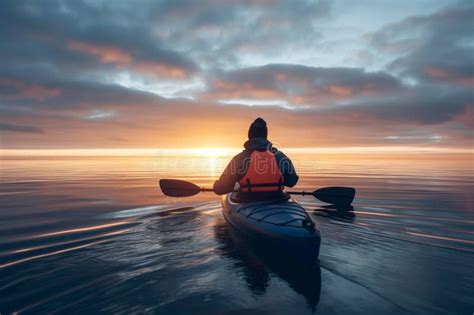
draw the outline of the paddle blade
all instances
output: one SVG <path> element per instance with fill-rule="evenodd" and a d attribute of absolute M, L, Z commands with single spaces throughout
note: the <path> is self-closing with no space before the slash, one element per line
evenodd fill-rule
<path fill-rule="evenodd" d="M 166 196 L 175 197 L 186 197 L 195 195 L 201 191 L 200 187 L 190 182 L 180 180 L 170 179 L 162 179 L 158 182 L 162 191 Z"/>
<path fill-rule="evenodd" d="M 355 189 L 350 187 L 326 187 L 314 191 L 313 196 L 323 202 L 335 205 L 343 206 L 351 204 L 354 199 L 355 193 Z"/>

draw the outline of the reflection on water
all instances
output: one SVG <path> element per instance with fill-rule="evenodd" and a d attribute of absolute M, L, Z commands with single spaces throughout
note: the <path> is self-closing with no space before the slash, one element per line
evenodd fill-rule
<path fill-rule="evenodd" d="M 276 252 L 264 243 L 257 243 L 244 237 L 229 224 L 215 225 L 215 238 L 222 244 L 218 252 L 225 256 L 234 259 L 236 268 L 243 267 L 244 278 L 249 289 L 254 295 L 262 295 L 266 293 L 270 280 L 270 273 L 274 274 L 286 282 L 295 292 L 304 296 L 310 309 L 314 311 L 319 300 L 321 287 L 321 273 L 318 261 L 308 262 L 304 264 L 288 257 L 283 253 Z"/>
<path fill-rule="evenodd" d="M 307 211 L 314 214 L 314 215 L 326 218 L 344 220 L 349 222 L 354 221 L 356 215 L 354 212 L 354 206 L 344 206 L 326 205 L 322 205 L 312 211 L 308 209 Z"/>
<path fill-rule="evenodd" d="M 191 180 L 203 186 L 210 185 L 228 161 L 229 157 L 197 157 L 181 156 L 81 158 L 29 158 L 0 160 L 0 313 L 22 312 L 39 313 L 84 313 L 88 312 L 184 314 L 197 313 L 280 313 L 305 314 L 314 312 L 323 314 L 350 313 L 419 314 L 472 313 L 474 302 L 474 167 L 472 159 L 395 159 L 339 158 L 328 156 L 297 155 L 292 157 L 301 177 L 298 188 L 310 190 L 326 186 L 351 186 L 358 189 L 353 207 L 343 209 L 321 203 L 311 197 L 297 198 L 320 225 L 322 237 L 320 260 L 313 265 L 300 266 L 263 244 L 250 243 L 225 224 L 217 196 L 210 194 L 200 194 L 192 198 L 174 199 L 163 196 L 157 187 L 159 178 L 178 178 Z"/>

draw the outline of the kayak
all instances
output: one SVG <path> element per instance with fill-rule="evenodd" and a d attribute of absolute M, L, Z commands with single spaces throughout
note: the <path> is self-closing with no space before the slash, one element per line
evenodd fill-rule
<path fill-rule="evenodd" d="M 240 202 L 235 198 L 235 194 L 231 193 L 223 196 L 222 201 L 223 214 L 227 222 L 243 234 L 255 240 L 272 244 L 276 250 L 285 251 L 297 260 L 313 260 L 318 257 L 321 238 L 319 230 L 315 223 L 302 206 L 293 199 L 289 197 L 276 200 L 272 200 L 245 202 Z"/>

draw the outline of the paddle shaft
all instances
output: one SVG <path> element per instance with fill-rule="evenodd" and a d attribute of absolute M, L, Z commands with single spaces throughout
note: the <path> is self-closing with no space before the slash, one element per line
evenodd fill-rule
<path fill-rule="evenodd" d="M 309 195 L 313 195 L 313 192 L 299 191 L 300 192 L 296 191 L 287 191 L 286 193 L 290 194 L 291 195 L 303 195 L 301 196 Z"/>
<path fill-rule="evenodd" d="M 287 193 L 293 195 L 303 195 L 301 196 L 309 195 L 313 195 L 313 192 L 299 191 L 301 192 L 295 191 L 289 191 L 285 193 Z M 213 192 L 215 191 L 211 188 L 202 188 L 201 186 L 201 192 Z M 238 190 L 234 190 L 231 192 L 239 192 Z"/>
<path fill-rule="evenodd" d="M 201 192 L 214 192 L 214 189 L 210 188 L 201 188 Z"/>

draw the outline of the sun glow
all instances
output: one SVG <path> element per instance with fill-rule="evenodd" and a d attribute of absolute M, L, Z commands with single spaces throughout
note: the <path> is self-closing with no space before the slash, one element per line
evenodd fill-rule
<path fill-rule="evenodd" d="M 102 149 L 41 149 L 37 150 L 33 149 L 8 149 L 0 150 L 0 158 L 9 157 L 107 157 L 120 156 L 124 157 L 145 156 L 190 156 L 214 158 L 231 156 L 238 153 L 243 149 L 235 148 L 218 148 L 206 147 L 204 148 L 156 148 Z M 360 155 L 366 154 L 375 155 L 417 155 L 424 156 L 427 154 L 452 154 L 465 155 L 471 158 L 474 153 L 473 148 L 448 148 L 438 147 L 378 146 L 373 147 L 333 147 L 303 148 L 283 148 L 284 152 L 290 154 L 313 154 Z"/>
<path fill-rule="evenodd" d="M 203 156 L 212 158 L 216 158 L 221 156 L 225 156 L 233 154 L 236 150 L 235 149 L 217 148 L 198 148 L 194 149 L 190 149 L 191 156 L 192 155 L 199 156 Z"/>

